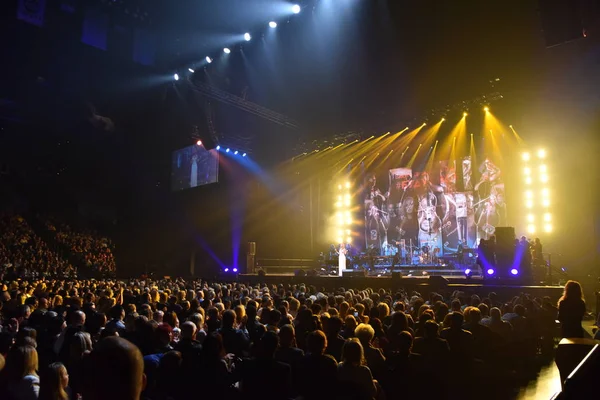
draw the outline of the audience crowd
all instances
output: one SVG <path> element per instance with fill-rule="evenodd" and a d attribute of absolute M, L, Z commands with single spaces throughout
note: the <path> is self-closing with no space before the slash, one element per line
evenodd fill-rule
<path fill-rule="evenodd" d="M 9 274 L 25 277 L 71 276 L 75 276 L 77 270 L 69 262 L 63 259 L 38 236 L 24 218 L 18 215 L 0 215 L 0 275 Z"/>
<path fill-rule="evenodd" d="M 203 281 L 133 279 L 124 282 L 113 280 L 33 280 L 5 281 L 1 288 L 0 379 L 0 399 L 148 399 L 155 400 L 200 398 L 239 399 L 300 399 L 507 398 L 517 379 L 526 375 L 539 355 L 553 351 L 556 315 L 572 334 L 581 323 L 582 288 L 575 282 L 568 284 L 558 307 L 554 300 L 523 295 L 503 300 L 496 293 L 434 292 L 429 293 L 345 288 L 330 291 L 302 284 L 278 285 L 213 284 Z"/>

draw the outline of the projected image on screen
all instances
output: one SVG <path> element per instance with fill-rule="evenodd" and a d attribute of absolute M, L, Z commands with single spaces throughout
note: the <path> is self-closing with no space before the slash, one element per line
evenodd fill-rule
<path fill-rule="evenodd" d="M 218 152 L 214 150 L 207 151 L 203 146 L 193 145 L 182 149 L 174 151 L 172 155 L 171 187 L 173 191 L 182 190 L 217 182 L 218 180 Z"/>
<path fill-rule="evenodd" d="M 382 255 L 392 255 L 398 252 L 427 252 L 431 255 L 453 254 L 460 248 L 475 248 L 480 238 L 486 239 L 493 235 L 496 227 L 506 223 L 506 212 L 504 188 L 501 178 L 501 170 L 493 160 L 486 159 L 479 163 L 472 170 L 470 156 L 457 161 L 441 161 L 429 164 L 424 168 L 395 168 L 366 173 L 364 178 L 365 246 Z"/>

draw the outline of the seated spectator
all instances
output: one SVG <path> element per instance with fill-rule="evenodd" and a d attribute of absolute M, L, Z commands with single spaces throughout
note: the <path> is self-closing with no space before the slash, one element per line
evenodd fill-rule
<path fill-rule="evenodd" d="M 242 395 L 250 399 L 259 399 L 274 400 L 278 399 L 285 400 L 289 399 L 292 391 L 291 369 L 289 365 L 275 360 L 274 357 L 279 343 L 279 339 L 276 333 L 272 331 L 267 331 L 262 337 L 258 343 L 258 349 L 257 356 L 253 359 L 245 361 L 242 365 L 242 369 L 240 385 Z"/>
<path fill-rule="evenodd" d="M 243 357 L 244 353 L 248 351 L 250 342 L 248 333 L 245 328 L 239 329 L 234 328 L 235 320 L 235 312 L 232 310 L 226 310 L 222 316 L 222 327 L 217 331 L 222 337 L 226 352 L 229 353 L 234 354 L 239 357 Z"/>
<path fill-rule="evenodd" d="M 337 363 L 333 357 L 324 354 L 327 344 L 327 339 L 325 333 L 317 330 L 308 334 L 306 341 L 306 354 L 299 365 L 298 372 L 298 386 L 295 390 L 307 400 L 318 399 L 328 400 L 335 396 L 337 387 Z M 327 385 L 322 384 L 327 381 Z"/>
<path fill-rule="evenodd" d="M 66 367 L 61 363 L 57 362 L 50 365 L 45 370 L 44 368 L 40 380 L 40 388 L 38 400 L 68 400 L 72 398 L 70 388 L 68 387 L 69 383 L 69 376 Z"/>
<path fill-rule="evenodd" d="M 295 331 L 293 325 L 284 325 L 279 332 L 279 339 L 280 345 L 275 354 L 275 360 L 288 364 L 293 368 L 296 368 L 298 364 L 304 357 L 304 352 L 300 349 L 296 347 Z"/>
<path fill-rule="evenodd" d="M 469 363 L 473 360 L 474 350 L 474 339 L 472 333 L 462 328 L 463 326 L 463 315 L 459 312 L 453 312 L 448 315 L 450 324 L 448 328 L 443 329 L 440 334 L 440 338 L 447 340 L 449 345 L 452 358 L 456 361 L 463 365 Z"/>
<path fill-rule="evenodd" d="M 490 311 L 489 328 L 496 334 L 505 341 L 510 339 L 511 334 L 512 330 L 512 326 L 509 322 L 505 321 L 501 318 L 501 311 L 498 307 L 493 307 Z"/>
<path fill-rule="evenodd" d="M 370 370 L 366 365 L 366 361 L 364 357 L 363 348 L 359 340 L 355 338 L 346 340 L 342 352 L 342 361 L 338 366 L 338 378 L 340 385 L 344 388 L 343 393 L 347 394 L 343 398 L 364 399 L 373 399 L 377 393 L 377 389 L 373 381 L 373 377 Z"/>
<path fill-rule="evenodd" d="M 421 354 L 424 358 L 424 362 L 425 362 L 431 365 L 445 365 L 447 362 L 449 357 L 450 351 L 449 345 L 447 341 L 439 337 L 439 325 L 433 320 L 429 320 L 424 323 L 423 330 L 424 336 L 416 339 L 414 341 L 413 349 L 415 353 Z"/>
<path fill-rule="evenodd" d="M 374 330 L 370 325 L 364 324 L 359 324 L 355 331 L 355 335 L 362 345 L 367 365 L 376 379 L 380 379 L 386 369 L 385 358 L 381 350 L 382 349 L 375 348 L 372 344 L 374 337 Z"/>
<path fill-rule="evenodd" d="M 339 317 L 335 316 L 330 318 L 325 328 L 325 332 L 327 336 L 327 346 L 326 353 L 334 357 L 338 362 L 341 361 L 342 349 L 345 342 L 344 338 L 340 334 L 343 324 L 342 320 Z"/>

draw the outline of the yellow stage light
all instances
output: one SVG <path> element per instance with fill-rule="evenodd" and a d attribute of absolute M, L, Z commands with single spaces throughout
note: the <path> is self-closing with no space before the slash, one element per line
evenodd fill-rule
<path fill-rule="evenodd" d="M 347 242 L 349 245 L 352 241 L 352 238 L 351 237 L 347 237 Z"/>
<path fill-rule="evenodd" d="M 548 199 L 544 199 L 542 202 L 542 206 L 546 208 L 550 206 L 550 200 Z"/>
<path fill-rule="evenodd" d="M 551 221 L 551 214 L 549 213 L 545 213 L 544 216 L 544 221 L 549 222 Z"/>
<path fill-rule="evenodd" d="M 533 192 L 530 190 L 526 191 L 525 194 L 526 198 L 530 199 L 531 198 L 533 197 Z"/>
<path fill-rule="evenodd" d="M 529 226 L 528 224 L 527 230 L 529 234 L 534 234 L 536 232 L 536 228 L 535 225 L 531 224 Z"/>
<path fill-rule="evenodd" d="M 338 189 L 341 190 L 342 190 L 342 185 L 340 185 L 342 184 L 338 185 Z"/>
<path fill-rule="evenodd" d="M 541 173 L 546 173 L 547 171 L 547 166 L 543 164 L 541 165 L 540 165 L 539 169 Z"/>
<path fill-rule="evenodd" d="M 513 126 L 511 125 L 508 126 L 510 127 L 508 128 L 513 129 Z"/>
<path fill-rule="evenodd" d="M 351 186 L 350 182 L 346 182 L 345 186 L 349 189 Z"/>
<path fill-rule="evenodd" d="M 345 197 L 348 201 L 351 197 L 351 196 L 348 192 L 345 196 Z"/>
<path fill-rule="evenodd" d="M 339 201 L 335 203 L 335 207 L 338 208 L 340 208 L 342 206 L 342 202 Z"/>
<path fill-rule="evenodd" d="M 548 233 L 552 232 L 552 225 L 550 224 L 545 224 L 544 230 Z"/>
<path fill-rule="evenodd" d="M 487 107 L 484 107 L 484 110 L 487 114 L 489 111 L 489 107 L 485 106 Z"/>
<path fill-rule="evenodd" d="M 533 206 L 533 201 L 531 200 L 527 200 L 526 203 L 526 208 L 531 209 Z"/>
<path fill-rule="evenodd" d="M 463 115 L 463 117 L 466 117 L 468 115 L 467 112 L 464 112 Z"/>
<path fill-rule="evenodd" d="M 537 153 L 538 157 L 542 159 L 546 157 L 546 151 L 543 149 L 539 149 Z"/>
<path fill-rule="evenodd" d="M 337 243 L 341 243 L 339 244 L 343 243 L 343 239 L 342 238 L 338 238 L 337 241 Z"/>
<path fill-rule="evenodd" d="M 544 188 L 542 191 L 542 196 L 546 198 L 549 196 L 549 190 L 548 188 Z"/>
<path fill-rule="evenodd" d="M 547 174 L 542 174 L 540 177 L 540 181 L 544 183 L 547 183 L 549 179 Z"/>
<path fill-rule="evenodd" d="M 445 118 L 442 118 L 441 121 L 444 122 L 445 120 Z"/>
<path fill-rule="evenodd" d="M 342 201 L 343 200 L 343 196 L 342 195 L 338 195 L 338 201 Z"/>
<path fill-rule="evenodd" d="M 528 214 L 527 218 L 528 222 L 532 223 L 533 221 L 534 223 L 535 216 L 532 214 Z"/>
<path fill-rule="evenodd" d="M 524 170 L 524 174 L 528 176 L 529 175 L 531 174 L 531 169 L 529 167 L 525 167 Z"/>
<path fill-rule="evenodd" d="M 346 211 L 346 215 L 349 219 L 351 216 L 351 212 L 350 211 Z"/>
<path fill-rule="evenodd" d="M 352 205 L 351 204 L 350 199 L 346 199 L 345 201 L 345 205 L 348 206 Z"/>
<path fill-rule="evenodd" d="M 526 177 L 525 182 L 528 186 L 529 185 L 533 182 L 532 181 L 530 177 Z"/>
<path fill-rule="evenodd" d="M 346 219 L 346 223 L 347 225 L 351 225 L 352 224 L 352 220 L 353 219 L 350 218 Z"/>
<path fill-rule="evenodd" d="M 339 229 L 341 230 L 338 230 L 338 236 L 343 236 L 343 232 L 344 234 L 343 230 Z"/>
<path fill-rule="evenodd" d="M 523 161 L 529 161 L 530 159 L 530 154 L 527 152 L 526 152 L 522 154 L 522 157 Z"/>

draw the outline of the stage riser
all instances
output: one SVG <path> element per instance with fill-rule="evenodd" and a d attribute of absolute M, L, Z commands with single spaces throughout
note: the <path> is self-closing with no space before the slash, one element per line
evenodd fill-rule
<path fill-rule="evenodd" d="M 364 289 L 369 287 L 375 290 L 381 288 L 395 290 L 402 288 L 408 291 L 415 290 L 424 295 L 432 291 L 444 293 L 451 293 L 457 289 L 471 294 L 478 294 L 485 297 L 490 292 L 495 292 L 502 298 L 508 298 L 526 293 L 536 297 L 548 296 L 555 302 L 562 294 L 563 288 L 558 286 L 521 286 L 512 281 L 499 281 L 495 280 L 485 281 L 480 278 L 466 279 L 462 277 L 446 277 L 449 282 L 446 286 L 430 285 L 428 278 L 403 277 L 394 281 L 391 277 L 343 277 L 327 276 L 305 277 L 269 275 L 262 277 L 255 275 L 239 275 L 236 281 L 253 285 L 262 284 L 301 284 L 310 285 L 330 291 L 341 287 L 346 288 Z"/>

